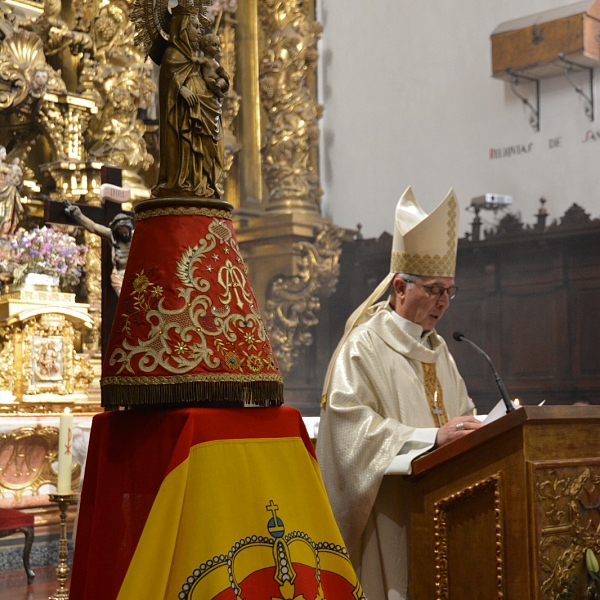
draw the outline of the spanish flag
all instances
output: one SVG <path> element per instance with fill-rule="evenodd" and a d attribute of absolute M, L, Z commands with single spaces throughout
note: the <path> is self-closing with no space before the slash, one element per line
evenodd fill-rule
<path fill-rule="evenodd" d="M 287 407 L 270 408 L 189 408 L 172 410 L 108 412 L 94 417 L 79 513 L 70 600 L 311 600 L 362 599 L 363 595 L 332 514 L 311 443 L 298 410 Z"/>

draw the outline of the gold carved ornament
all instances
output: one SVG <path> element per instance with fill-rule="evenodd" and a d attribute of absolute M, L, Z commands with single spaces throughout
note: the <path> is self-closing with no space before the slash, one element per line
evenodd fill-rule
<path fill-rule="evenodd" d="M 569 598 L 572 591 L 583 584 L 581 580 L 586 549 L 591 548 L 596 554 L 600 553 L 600 462 L 597 458 L 581 461 L 572 461 L 568 464 L 547 466 L 540 464 L 534 465 L 534 482 L 535 504 L 538 508 L 536 516 L 536 527 L 538 536 L 541 591 L 541 597 L 545 600 L 560 600 Z"/>
<path fill-rule="evenodd" d="M 59 74 L 47 64 L 41 39 L 32 32 L 17 29 L 0 44 L 0 82 L 5 85 L 0 85 L 0 109 L 14 109 L 26 114 L 31 114 L 35 102 L 40 100 L 46 91 L 57 93 L 66 93 L 66 87 Z"/>
<path fill-rule="evenodd" d="M 321 298 L 329 297 L 335 290 L 339 275 L 339 259 L 341 252 L 341 239 L 343 232 L 339 228 L 327 226 L 322 228 L 316 236 L 314 244 L 306 241 L 295 243 L 294 248 L 296 254 L 294 269 L 297 275 L 277 277 L 269 286 L 266 294 L 265 315 L 265 324 L 282 373 L 287 374 L 291 369 L 300 352 L 301 346 L 308 346 L 313 342 L 310 328 L 318 323 L 316 313 L 320 308 Z"/>
<path fill-rule="evenodd" d="M 235 78 L 237 66 L 236 61 L 236 37 L 237 21 L 234 16 L 237 9 L 237 0 L 218 0 L 208 7 L 208 15 L 212 22 L 212 31 L 220 36 L 222 47 L 220 62 L 230 78 L 230 86 L 223 99 L 222 114 L 222 121 L 224 136 L 224 159 L 223 170 L 220 181 L 224 184 L 233 164 L 235 157 L 241 148 L 236 129 L 236 119 L 239 113 L 241 105 L 241 96 L 235 91 Z"/>
<path fill-rule="evenodd" d="M 147 170 L 154 160 L 147 150 L 145 139 L 146 126 L 138 117 L 138 112 L 148 108 L 155 90 L 151 65 L 145 61 L 145 55 L 134 44 L 135 29 L 130 20 L 130 3 L 107 3 L 102 5 L 95 15 L 90 14 L 80 22 L 94 39 L 94 52 L 84 53 L 82 60 L 82 76 L 80 80 L 79 92 L 95 101 L 99 109 L 97 115 L 90 124 L 88 151 L 90 157 L 107 164 L 116 165 L 136 173 Z"/>
<path fill-rule="evenodd" d="M 11 327 L 0 327 L 0 340 L 1 344 L 0 357 L 0 389 L 7 390 L 14 390 L 16 387 L 17 375 L 15 367 L 15 341 L 13 337 Z"/>
<path fill-rule="evenodd" d="M 263 172 L 269 191 L 269 210 L 288 212 L 293 209 L 320 213 L 321 192 L 316 160 L 320 134 L 317 120 L 322 117 L 323 107 L 317 103 L 311 88 L 311 83 L 319 56 L 317 44 L 322 32 L 322 25 L 310 17 L 308 4 L 291 0 L 259 0 L 259 13 L 265 34 L 265 46 L 260 66 L 260 96 L 267 120 L 263 150 Z"/>
<path fill-rule="evenodd" d="M 9 335 L 17 335 L 22 342 L 22 363 L 21 367 L 23 395 L 34 396 L 42 394 L 52 394 L 65 395 L 77 393 L 84 393 L 94 379 L 93 368 L 87 356 L 77 354 L 74 347 L 75 330 L 72 324 L 64 315 L 55 313 L 45 313 L 26 321 L 20 326 L 16 325 Z"/>

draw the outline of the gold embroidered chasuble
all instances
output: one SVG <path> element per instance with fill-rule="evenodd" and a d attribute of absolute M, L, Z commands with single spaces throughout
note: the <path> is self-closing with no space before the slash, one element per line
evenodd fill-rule
<path fill-rule="evenodd" d="M 408 501 L 404 492 L 403 477 L 383 475 L 396 456 L 406 452 L 407 473 L 412 459 L 431 448 L 439 421 L 432 411 L 433 398 L 443 410 L 445 419 L 471 412 L 473 407 L 462 379 L 443 339 L 433 331 L 424 345 L 414 332 L 421 327 L 396 316 L 386 301 L 371 307 L 360 324 L 351 332 L 338 354 L 329 386 L 326 405 L 321 413 L 317 447 L 318 459 L 335 517 L 367 597 L 400 600 L 406 598 L 407 570 L 405 541 Z M 429 379 L 429 386 L 425 384 L 423 362 Z"/>

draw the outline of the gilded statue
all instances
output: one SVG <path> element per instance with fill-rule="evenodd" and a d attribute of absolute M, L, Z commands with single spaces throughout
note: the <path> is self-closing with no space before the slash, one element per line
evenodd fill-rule
<path fill-rule="evenodd" d="M 33 33 L 13 26 L 10 31 L 10 35 L 0 43 L 0 109 L 8 109 L 1 117 L 10 121 L 9 114 L 20 113 L 20 118 L 15 117 L 17 122 L 22 125 L 23 119 L 28 120 L 39 111 L 41 102 L 46 92 L 61 93 L 66 92 L 66 86 L 59 73 L 47 63 L 41 39 Z M 5 20 L 5 24 L 10 22 Z"/>
<path fill-rule="evenodd" d="M 137 0 L 132 15 L 138 31 L 137 41 L 160 67 L 159 80 L 160 126 L 160 162 L 158 180 L 152 195 L 159 197 L 193 196 L 203 198 L 219 198 L 224 194 L 219 182 L 224 168 L 224 141 L 222 123 L 222 99 L 229 88 L 230 78 L 217 59 L 220 53 L 219 37 L 210 33 L 203 35 L 210 25 L 206 15 L 206 7 L 212 0 L 197 0 L 196 4 L 180 2 L 172 11 L 172 16 L 169 22 L 166 2 L 153 4 L 152 0 Z M 162 49 L 157 24 L 163 31 L 163 38 L 169 37 L 166 48 Z M 156 20 L 153 11 L 158 13 Z"/>
<path fill-rule="evenodd" d="M 19 190 L 22 182 L 23 173 L 21 168 L 19 159 L 15 158 L 12 163 L 5 162 L 7 157 L 6 147 L 0 145 L 0 233 L 2 236 L 13 234 L 17 228 L 18 222 L 23 215 L 24 211 Z"/>

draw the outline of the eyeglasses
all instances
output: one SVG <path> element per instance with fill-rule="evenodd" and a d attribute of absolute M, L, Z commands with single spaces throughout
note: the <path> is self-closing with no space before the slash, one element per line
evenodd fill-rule
<path fill-rule="evenodd" d="M 447 293 L 450 300 L 455 298 L 458 288 L 457 286 L 444 287 L 439 285 L 434 285 L 430 286 L 421 284 L 414 280 L 404 279 L 407 283 L 413 284 L 422 289 L 430 297 L 434 297 L 440 300 L 445 291 Z"/>

